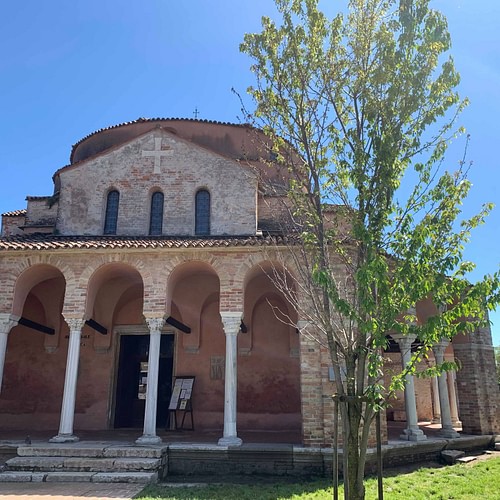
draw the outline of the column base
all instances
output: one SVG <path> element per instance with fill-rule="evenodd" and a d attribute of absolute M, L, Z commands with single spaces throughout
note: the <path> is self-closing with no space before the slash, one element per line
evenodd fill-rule
<path fill-rule="evenodd" d="M 155 435 L 143 435 L 134 442 L 138 445 L 157 445 L 162 443 L 162 439 L 159 436 Z"/>
<path fill-rule="evenodd" d="M 242 440 L 236 436 L 231 436 L 233 437 L 224 437 L 220 438 L 218 442 L 218 446 L 233 447 L 238 447 L 242 445 Z"/>
<path fill-rule="evenodd" d="M 78 442 L 79 438 L 76 436 L 72 434 L 59 434 L 49 439 L 49 442 L 54 443 L 71 443 Z"/>
<path fill-rule="evenodd" d="M 423 432 L 422 430 L 418 429 L 405 429 L 401 435 L 400 434 L 400 439 L 408 441 L 422 441 L 427 439 L 427 437 Z"/>
<path fill-rule="evenodd" d="M 460 434 L 452 428 L 444 428 L 439 431 L 438 435 L 445 438 L 452 439 L 459 438 Z"/>
<path fill-rule="evenodd" d="M 441 422 L 441 418 L 439 417 L 434 417 L 433 419 L 432 417 L 431 424 L 440 424 Z"/>

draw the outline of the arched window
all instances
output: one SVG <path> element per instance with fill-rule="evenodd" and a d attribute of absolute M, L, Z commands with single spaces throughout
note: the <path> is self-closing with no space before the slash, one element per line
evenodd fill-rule
<path fill-rule="evenodd" d="M 119 193 L 117 190 L 115 190 L 108 192 L 105 218 L 104 229 L 104 235 L 112 235 L 116 234 L 117 228 L 117 224 L 119 204 Z"/>
<path fill-rule="evenodd" d="M 153 193 L 151 200 L 150 224 L 149 231 L 149 235 L 161 235 L 162 233 L 163 216 L 164 202 L 164 196 L 162 192 L 157 191 Z"/>
<path fill-rule="evenodd" d="M 200 190 L 196 193 L 195 204 L 195 235 L 210 235 L 210 193 L 206 190 Z"/>

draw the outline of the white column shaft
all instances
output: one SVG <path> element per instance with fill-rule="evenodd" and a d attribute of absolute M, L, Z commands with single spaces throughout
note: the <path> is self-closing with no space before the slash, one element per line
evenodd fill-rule
<path fill-rule="evenodd" d="M 437 377 L 438 383 L 440 407 L 441 411 L 441 435 L 450 438 L 459 437 L 459 435 L 453 428 L 451 417 L 450 404 L 447 381 L 447 373 L 443 373 Z M 444 354 L 448 341 L 442 341 L 433 347 L 436 364 L 441 365 L 444 361 Z"/>
<path fill-rule="evenodd" d="M 143 435 L 135 441 L 139 444 L 156 444 L 161 442 L 161 438 L 156 435 L 156 419 L 157 413 L 158 391 L 159 363 L 161 339 L 161 329 L 164 324 L 164 318 L 146 318 L 150 331 L 150 336 L 148 360 L 148 370 L 144 422 Z"/>
<path fill-rule="evenodd" d="M 431 380 L 432 391 L 433 405 L 433 417 L 431 423 L 441 423 L 441 418 L 439 398 L 439 392 L 438 388 L 437 377 L 432 377 Z"/>
<path fill-rule="evenodd" d="M 408 428 L 413 429 L 418 429 L 418 419 L 416 407 L 416 400 L 414 382 L 414 377 L 410 374 L 406 374 L 405 379 L 405 403 L 407 423 Z M 411 361 L 411 353 L 410 349 L 402 351 L 402 360 L 403 370 Z"/>
<path fill-rule="evenodd" d="M 13 315 L 7 314 L 0 314 L 0 392 L 1 394 L 3 376 L 6 356 L 7 345 L 8 339 L 8 335 L 13 327 L 17 325 L 19 317 Z"/>
<path fill-rule="evenodd" d="M 151 332 L 150 337 L 148 361 L 148 368 L 144 423 L 144 435 L 156 435 L 156 414 L 157 408 L 158 386 L 159 362 L 161 332 Z"/>
<path fill-rule="evenodd" d="M 64 388 L 59 431 L 58 435 L 52 438 L 50 442 L 72 442 L 79 440 L 73 433 L 74 415 L 75 410 L 76 394 L 81 336 L 81 330 L 85 321 L 78 319 L 69 319 L 67 322 L 70 328 L 67 358 L 65 376 Z"/>
<path fill-rule="evenodd" d="M 407 426 L 400 437 L 405 440 L 416 441 L 425 440 L 426 436 L 425 435 L 418 425 L 418 418 L 416 404 L 414 381 L 414 377 L 410 374 L 405 374 L 405 386 L 404 390 L 405 396 L 405 405 Z M 404 371 L 411 362 L 411 343 L 417 338 L 413 335 L 392 335 L 393 339 L 397 342 L 400 348 L 402 359 L 402 367 Z"/>
<path fill-rule="evenodd" d="M 241 318 L 241 313 L 221 313 L 225 334 L 226 346 L 225 369 L 225 387 L 224 410 L 224 424 L 223 437 L 219 440 L 218 444 L 222 446 L 237 446 L 241 445 L 242 441 L 237 435 L 237 336 L 240 328 Z"/>
<path fill-rule="evenodd" d="M 2 384 L 4 368 L 6 355 L 7 342 L 8 338 L 8 332 L 4 331 L 0 333 L 0 394 L 1 392 Z"/>
<path fill-rule="evenodd" d="M 455 427 L 457 426 L 461 426 L 461 423 L 459 419 L 458 406 L 457 396 L 455 382 L 455 371 L 451 371 L 447 373 L 448 391 L 449 393 L 450 409 L 452 425 Z"/>
<path fill-rule="evenodd" d="M 237 347 L 237 335 L 226 334 L 226 348 L 225 371 L 225 389 L 224 412 L 224 437 L 231 437 L 236 436 L 236 414 L 237 408 L 236 404 L 237 388 L 237 361 L 236 357 Z"/>

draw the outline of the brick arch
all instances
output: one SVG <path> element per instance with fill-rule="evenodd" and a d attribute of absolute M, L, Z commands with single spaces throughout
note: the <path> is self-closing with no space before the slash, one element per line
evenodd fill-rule
<path fill-rule="evenodd" d="M 245 260 L 240 264 L 236 272 L 237 279 L 241 281 L 244 285 L 248 279 L 249 272 L 256 268 L 260 267 L 264 264 L 269 263 L 273 263 L 277 266 L 288 269 L 287 272 L 294 277 L 298 274 L 292 259 L 281 253 L 273 251 L 274 252 L 267 252 L 265 256 L 261 253 L 249 254 Z"/>
<path fill-rule="evenodd" d="M 46 253 L 32 255 L 24 259 L 16 260 L 15 264 L 12 267 L 10 272 L 6 273 L 11 275 L 14 281 L 17 279 L 19 275 L 27 269 L 36 265 L 49 265 L 54 267 L 61 271 L 66 280 L 69 281 L 73 279 L 75 275 L 74 271 L 64 258 L 65 257 L 51 255 Z"/>
<path fill-rule="evenodd" d="M 285 272 L 287 276 L 290 276 L 292 285 L 296 278 L 296 277 L 294 272 L 280 260 L 270 258 L 264 259 L 260 256 L 254 256 L 258 258 L 251 259 L 251 265 L 248 266 L 249 262 L 243 264 L 240 270 L 243 277 L 243 291 L 245 291 L 249 283 L 253 278 L 262 274 L 272 273 L 273 268 L 280 269 Z"/>
<path fill-rule="evenodd" d="M 107 264 L 114 263 L 123 263 L 128 265 L 138 271 L 141 276 L 145 289 L 152 289 L 156 278 L 153 276 L 158 273 L 154 273 L 140 257 L 132 255 L 114 254 L 109 255 L 100 255 L 93 259 L 92 264 L 86 266 L 80 275 L 80 279 L 82 283 L 88 284 L 91 277 L 99 268 Z"/>
<path fill-rule="evenodd" d="M 194 272 L 207 271 L 211 274 L 217 276 L 220 286 L 220 279 L 219 275 L 207 259 L 191 258 L 194 256 L 190 256 L 190 258 L 182 258 L 178 257 L 171 261 L 170 271 L 167 280 L 166 295 L 167 313 L 171 303 L 172 302 L 173 292 L 177 283 L 185 276 L 190 275 Z"/>
<path fill-rule="evenodd" d="M 12 296 L 11 309 L 12 315 L 21 316 L 26 299 L 31 290 L 40 283 L 49 279 L 59 278 L 63 279 L 65 289 L 67 284 L 65 277 L 59 268 L 51 264 L 43 262 L 31 263 L 23 269 L 21 271 L 16 277 Z"/>
<path fill-rule="evenodd" d="M 96 267 L 90 276 L 86 281 L 86 290 L 84 316 L 86 318 L 91 316 L 96 298 L 100 288 L 107 280 L 122 276 L 129 276 L 133 281 L 140 282 L 144 288 L 144 280 L 142 275 L 138 269 L 125 259 L 111 259 L 107 262 L 103 263 Z"/>
<path fill-rule="evenodd" d="M 2 279 L 3 299 L 0 305 L 0 312 L 5 313 L 12 313 L 14 302 L 14 298 L 16 283 L 20 275 L 33 266 L 42 265 L 49 265 L 59 270 L 62 274 L 66 283 L 66 289 L 68 284 L 73 278 L 74 274 L 70 266 L 65 263 L 64 259 L 59 256 L 55 256 L 48 254 L 36 254 L 23 259 L 16 260 L 9 269 L 2 272 Z"/>

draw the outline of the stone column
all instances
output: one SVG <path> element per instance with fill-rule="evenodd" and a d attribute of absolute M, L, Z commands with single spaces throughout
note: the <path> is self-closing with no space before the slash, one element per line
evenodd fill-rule
<path fill-rule="evenodd" d="M 161 330 L 165 322 L 165 318 L 145 318 L 150 331 L 150 337 L 148 361 L 148 369 L 145 410 L 143 435 L 136 440 L 136 444 L 158 444 L 162 442 L 161 438 L 156 435 L 156 421 L 158 393 L 159 362 L 161 338 Z"/>
<path fill-rule="evenodd" d="M 450 406 L 451 419 L 453 427 L 461 427 L 461 422 L 459 418 L 458 405 L 456 389 L 455 378 L 455 371 L 451 371 L 447 373 L 447 379 L 449 396 Z"/>
<path fill-rule="evenodd" d="M 48 441 L 56 443 L 75 442 L 80 439 L 73 434 L 74 415 L 76 398 L 76 391 L 78 371 L 81 336 L 81 331 L 84 325 L 84 319 L 70 318 L 65 320 L 70 328 L 67 358 L 65 377 L 63 398 L 61 412 L 59 433 Z"/>
<path fill-rule="evenodd" d="M 446 377 L 446 373 L 443 373 L 437 377 L 438 381 L 439 396 L 441 412 L 441 430 L 440 435 L 446 438 L 455 438 L 461 436 L 453 428 L 451 418 L 450 405 L 447 382 Z M 444 362 L 444 352 L 449 342 L 447 340 L 443 340 L 433 346 L 433 350 L 437 366 L 440 365 Z"/>
<path fill-rule="evenodd" d="M 234 312 L 221 312 L 221 316 L 225 334 L 226 344 L 225 371 L 225 389 L 224 412 L 224 426 L 223 437 L 219 439 L 218 445 L 223 446 L 240 446 L 243 442 L 237 435 L 237 342 L 237 338 L 240 328 L 242 314 Z"/>
<path fill-rule="evenodd" d="M 405 440 L 414 441 L 418 441 L 425 440 L 427 437 L 418 426 L 418 420 L 416 406 L 416 400 L 413 375 L 407 374 L 405 377 L 405 387 L 404 391 L 405 395 L 405 405 L 407 426 L 400 438 Z M 411 361 L 411 345 L 417 336 L 413 335 L 409 335 L 393 334 L 392 337 L 399 345 L 402 357 L 402 365 L 403 371 Z"/>
<path fill-rule="evenodd" d="M 431 380 L 432 391 L 433 409 L 433 417 L 430 423 L 434 424 L 441 423 L 440 405 L 439 400 L 439 393 L 438 386 L 437 377 L 432 377 Z"/>
<path fill-rule="evenodd" d="M 1 392 L 3 375 L 6 355 L 8 336 L 12 328 L 18 324 L 19 317 L 6 313 L 4 314 L 0 314 L 0 394 Z"/>

